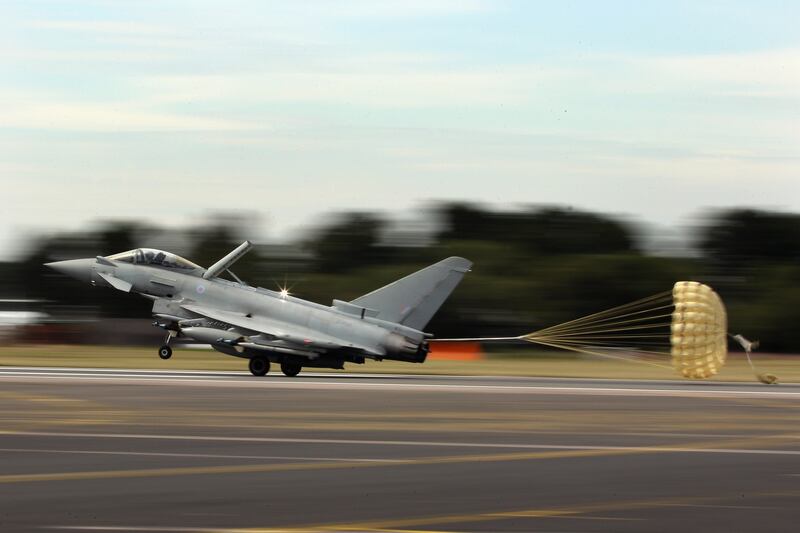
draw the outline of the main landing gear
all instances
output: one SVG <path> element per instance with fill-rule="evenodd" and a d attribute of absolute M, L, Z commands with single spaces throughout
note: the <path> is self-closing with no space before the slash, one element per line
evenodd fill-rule
<path fill-rule="evenodd" d="M 249 359 L 249 369 L 252 374 L 256 376 L 264 376 L 270 371 L 270 362 L 266 357 L 256 356 Z M 300 364 L 285 362 L 280 365 L 282 373 L 290 378 L 298 375 L 303 367 Z"/>
<path fill-rule="evenodd" d="M 262 376 L 266 375 L 269 371 L 270 367 L 270 363 L 268 359 L 260 356 L 256 356 L 251 358 L 249 362 L 249 369 L 252 374 L 256 376 Z"/>
<path fill-rule="evenodd" d="M 284 362 L 286 363 L 281 363 L 281 370 L 283 374 L 289 377 L 294 377 L 298 375 L 302 369 L 301 365 L 293 363 L 288 363 Z"/>

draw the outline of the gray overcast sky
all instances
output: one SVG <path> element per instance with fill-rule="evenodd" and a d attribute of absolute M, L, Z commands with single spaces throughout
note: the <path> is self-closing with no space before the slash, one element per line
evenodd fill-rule
<path fill-rule="evenodd" d="M 13 254 L 21 236 L 34 231 L 81 227 L 95 219 L 140 217 L 168 225 L 186 225 L 209 210 L 247 210 L 261 214 L 253 237 L 276 239 L 330 211 L 350 209 L 409 209 L 431 200 L 468 199 L 503 205 L 550 203 L 628 214 L 656 224 L 680 224 L 711 206 L 749 205 L 800 211 L 800 4 L 793 2 L 551 2 L 456 0 L 253 2 L 154 1 L 118 2 L 4 1 L 0 6 L 0 127 L 0 259 Z"/>

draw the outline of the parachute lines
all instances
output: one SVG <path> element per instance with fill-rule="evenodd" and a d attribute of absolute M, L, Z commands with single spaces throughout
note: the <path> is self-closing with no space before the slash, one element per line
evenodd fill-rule
<path fill-rule="evenodd" d="M 727 315 L 721 299 L 709 286 L 696 282 L 677 282 L 671 290 L 524 335 L 518 338 L 533 343 L 608 358 L 630 360 L 667 368 L 665 361 L 669 357 L 674 368 L 685 378 L 702 379 L 715 375 L 725 362 L 727 355 Z"/>

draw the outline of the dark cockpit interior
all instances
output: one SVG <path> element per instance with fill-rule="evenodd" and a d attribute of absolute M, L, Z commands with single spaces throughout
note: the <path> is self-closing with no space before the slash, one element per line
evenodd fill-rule
<path fill-rule="evenodd" d="M 171 253 L 160 250 L 147 248 L 140 248 L 109 256 L 107 259 L 141 265 L 148 265 L 185 270 L 190 270 L 201 269 L 201 267 L 181 257 Z"/>

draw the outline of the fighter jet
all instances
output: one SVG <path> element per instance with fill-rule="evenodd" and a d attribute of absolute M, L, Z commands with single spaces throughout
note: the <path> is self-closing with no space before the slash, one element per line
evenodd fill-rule
<path fill-rule="evenodd" d="M 249 359 L 249 371 L 258 377 L 267 374 L 272 363 L 278 364 L 286 376 L 297 376 L 304 367 L 343 369 L 345 363 L 363 364 L 366 359 L 381 360 L 385 359 L 419 363 L 425 362 L 429 349 L 428 340 L 432 335 L 423 330 L 473 264 L 464 258 L 450 257 L 349 302 L 334 299 L 330 307 L 293 297 L 286 291 L 276 291 L 248 285 L 231 272 L 232 265 L 252 248 L 252 243 L 246 241 L 207 269 L 172 253 L 155 249 L 141 248 L 112 255 L 47 263 L 49 268 L 96 286 L 110 287 L 123 292 L 135 293 L 153 300 L 154 325 L 166 330 L 165 344 L 158 349 L 159 358 L 168 359 L 172 356 L 171 339 L 184 338 L 208 344 L 223 354 Z M 226 273 L 232 280 L 219 277 Z"/>

